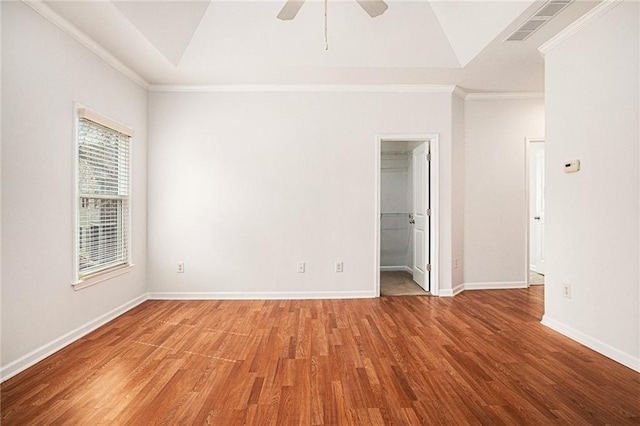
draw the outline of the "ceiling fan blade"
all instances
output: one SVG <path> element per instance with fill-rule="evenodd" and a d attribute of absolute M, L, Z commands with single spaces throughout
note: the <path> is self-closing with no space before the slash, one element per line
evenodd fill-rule
<path fill-rule="evenodd" d="M 356 0 L 358 3 L 365 11 L 369 16 L 374 17 L 381 15 L 387 10 L 388 6 L 383 0 Z"/>
<path fill-rule="evenodd" d="M 304 2 L 304 0 L 288 0 L 283 7 L 277 16 L 278 19 L 283 20 L 290 20 L 294 19 Z"/>

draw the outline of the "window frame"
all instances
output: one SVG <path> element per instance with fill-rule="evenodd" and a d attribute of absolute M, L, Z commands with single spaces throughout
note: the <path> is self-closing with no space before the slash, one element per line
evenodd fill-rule
<path fill-rule="evenodd" d="M 132 238 L 133 231 L 132 220 L 133 203 L 132 188 L 132 175 L 134 132 L 132 128 L 80 104 L 74 103 L 74 123 L 73 176 L 73 272 L 74 281 L 72 286 L 76 291 L 130 272 L 134 265 L 133 261 Z M 116 132 L 122 133 L 129 137 L 128 190 L 127 202 L 128 208 L 126 215 L 127 229 L 125 230 L 127 251 L 125 263 L 92 273 L 81 277 L 80 266 L 80 209 L 81 205 L 79 180 L 80 176 L 80 119 L 86 119 Z"/>

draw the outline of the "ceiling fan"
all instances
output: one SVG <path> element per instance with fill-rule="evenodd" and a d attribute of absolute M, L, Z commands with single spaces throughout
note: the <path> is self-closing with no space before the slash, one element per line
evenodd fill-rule
<path fill-rule="evenodd" d="M 375 17 L 383 14 L 387 10 L 388 6 L 383 0 L 355 0 L 370 17 Z M 287 0 L 287 1 L 278 15 L 277 18 L 285 21 L 294 19 L 300 9 L 304 3 L 305 0 Z"/>

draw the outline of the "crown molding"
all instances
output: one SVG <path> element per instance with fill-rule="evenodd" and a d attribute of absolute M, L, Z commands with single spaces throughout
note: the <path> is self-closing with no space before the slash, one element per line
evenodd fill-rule
<path fill-rule="evenodd" d="M 465 90 L 458 86 L 455 86 L 453 93 L 455 95 L 461 99 L 464 100 L 468 95 L 468 94 Z"/>
<path fill-rule="evenodd" d="M 334 84 L 336 85 L 324 84 L 290 85 L 282 84 L 278 85 L 262 84 L 200 85 L 202 86 L 182 85 L 158 85 L 152 84 L 147 88 L 151 92 L 165 92 L 196 93 L 211 92 L 215 93 L 228 92 L 331 92 L 342 93 L 346 92 L 363 93 L 443 93 L 450 94 L 456 92 L 457 87 L 453 85 L 347 85 Z"/>
<path fill-rule="evenodd" d="M 492 92 L 490 93 L 468 93 L 465 98 L 465 100 L 521 100 L 540 99 L 544 99 L 544 92 Z"/>
<path fill-rule="evenodd" d="M 82 31 L 58 14 L 52 9 L 42 0 L 22 0 L 22 2 L 31 8 L 43 17 L 55 25 L 82 45 L 88 49 L 115 69 L 143 88 L 149 90 L 149 83 L 138 74 L 114 56 Z"/>
<path fill-rule="evenodd" d="M 571 24 L 539 47 L 538 50 L 542 55 L 545 55 L 563 43 L 590 23 L 605 14 L 612 9 L 622 3 L 622 0 L 604 0 L 584 15 Z"/>

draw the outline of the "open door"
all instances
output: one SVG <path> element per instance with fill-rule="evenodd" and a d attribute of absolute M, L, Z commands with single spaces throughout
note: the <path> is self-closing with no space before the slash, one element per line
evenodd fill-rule
<path fill-rule="evenodd" d="M 381 275 L 385 278 L 381 271 L 405 271 L 411 273 L 413 281 L 423 289 L 435 296 L 446 295 L 440 293 L 439 284 L 439 203 L 439 138 L 437 134 L 411 135 L 378 135 L 376 146 L 376 165 L 377 171 L 375 175 L 377 198 L 375 213 L 375 237 L 377 249 L 375 253 L 376 276 L 374 280 L 376 293 L 381 294 Z M 403 221 L 406 252 L 402 263 L 391 263 L 382 241 L 383 217 L 389 215 L 383 206 L 390 195 L 405 201 L 400 204 L 402 210 L 387 210 L 401 216 L 400 220 L 409 218 L 409 228 Z M 399 178 L 398 185 L 407 184 L 407 191 L 389 191 L 390 186 L 383 183 L 383 153 L 388 157 L 392 153 L 402 152 L 404 156 L 404 166 L 405 174 Z"/>
<path fill-rule="evenodd" d="M 428 267 L 429 257 L 429 181 L 429 167 L 428 160 L 427 143 L 423 143 L 413 150 L 412 164 L 413 174 L 413 206 L 412 210 L 414 252 L 413 271 L 413 280 L 425 290 L 430 291 Z"/>
<path fill-rule="evenodd" d="M 535 272 L 544 275 L 545 271 L 544 229 L 545 211 L 545 201 L 544 197 L 545 187 L 545 176 L 544 145 L 540 143 L 540 147 L 535 152 L 535 207 L 533 221 L 534 233 L 529 237 L 533 239 L 535 266 Z"/>

